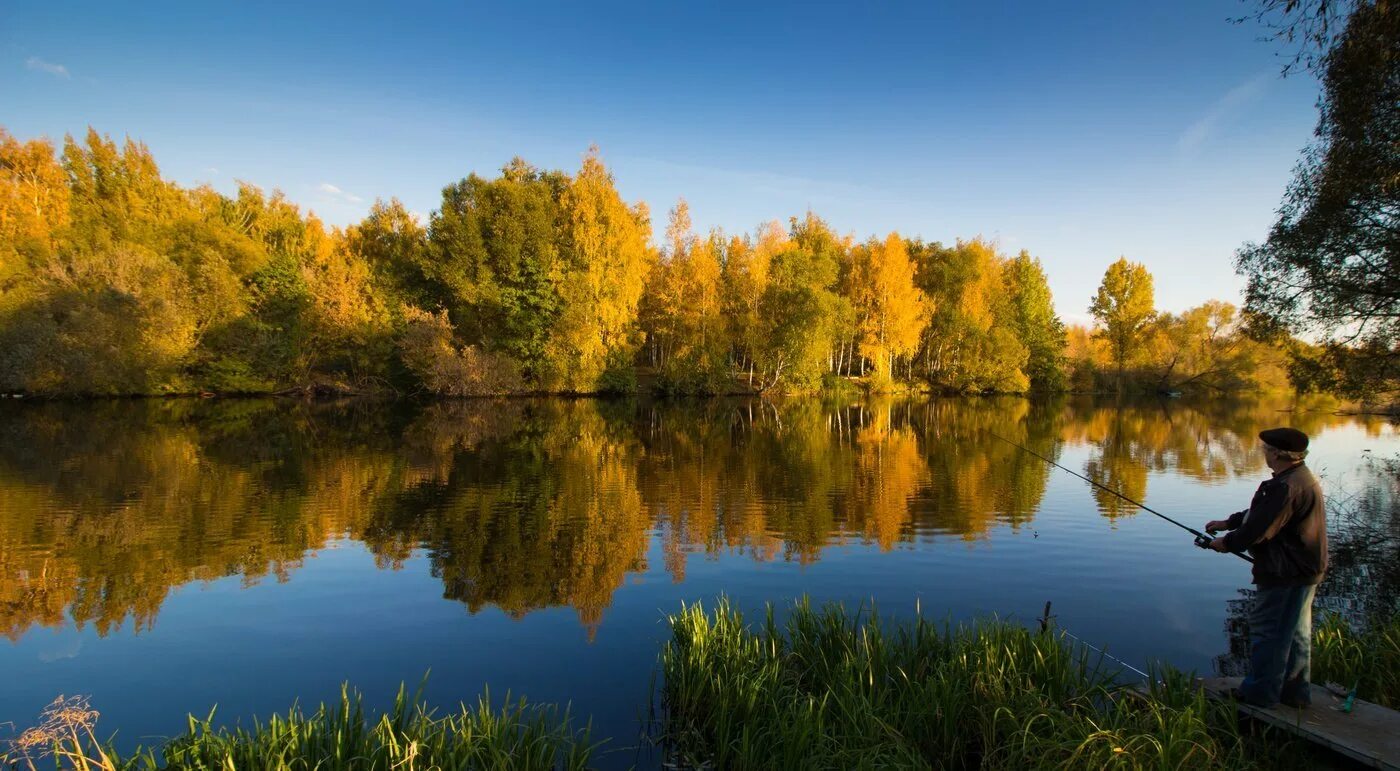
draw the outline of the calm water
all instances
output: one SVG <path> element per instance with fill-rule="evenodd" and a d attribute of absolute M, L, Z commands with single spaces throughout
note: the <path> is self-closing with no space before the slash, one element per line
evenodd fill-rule
<path fill-rule="evenodd" d="M 1249 580 L 1245 562 L 1193 548 L 1188 535 L 1149 515 L 1142 515 L 993 437 L 1013 438 L 1194 526 L 1244 506 L 1265 471 L 1256 451 L 1256 430 L 1288 420 L 1274 405 L 1189 407 L 1176 401 L 1127 404 L 976 399 L 852 403 L 728 401 L 656 404 L 578 400 L 328 405 L 270 401 L 120 401 L 85 404 L 0 403 L 0 634 L 0 722 L 25 726 L 57 694 L 88 694 L 122 744 L 181 731 L 185 713 L 217 709 L 229 721 L 331 697 L 347 679 L 381 705 L 401 681 L 416 682 L 431 668 L 428 697 L 439 705 L 474 699 L 483 689 L 572 705 L 618 746 L 632 743 L 647 697 L 667 611 L 726 593 L 748 608 L 798 597 L 877 602 L 883 611 L 965 618 L 994 613 L 1030 621 L 1052 599 L 1061 625 L 1140 666 L 1153 659 L 1209 671 L 1229 649 L 1226 610 Z M 1313 463 L 1333 490 L 1366 485 L 1365 457 L 1400 451 L 1394 428 L 1380 421 L 1309 413 L 1291 419 L 1315 436 Z"/>

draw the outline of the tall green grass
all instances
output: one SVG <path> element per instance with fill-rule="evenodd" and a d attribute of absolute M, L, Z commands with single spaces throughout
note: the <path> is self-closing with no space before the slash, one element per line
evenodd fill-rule
<path fill-rule="evenodd" d="M 1189 675 L 1168 669 L 1157 671 L 1146 693 L 1120 688 L 1103 659 L 1057 635 L 993 619 L 959 627 L 918 617 L 896 624 L 833 604 L 819 609 L 802 600 L 780 625 L 771 606 L 759 624 L 751 624 L 725 599 L 715 607 L 689 606 L 669 618 L 673 635 L 661 651 L 661 715 L 656 735 L 669 766 L 705 768 L 1303 768 L 1318 762 L 1299 742 L 1276 734 L 1255 735 L 1242 730 L 1232 705 L 1206 700 Z M 83 699 L 57 699 L 40 723 L 0 750 L 0 769 L 72 768 L 81 771 L 149 771 L 153 769 L 315 771 L 467 769 L 581 769 L 590 767 L 600 746 L 562 710 L 509 700 L 495 708 L 488 697 L 440 717 L 402 687 L 390 711 L 367 714 L 360 694 L 346 687 L 337 701 L 308 713 L 298 708 L 245 727 L 216 727 L 213 717 L 189 719 L 187 732 L 158 746 L 123 755 L 95 735 L 96 714 Z M 1400 626 L 1393 622 L 1358 635 L 1337 618 L 1326 618 L 1318 628 L 1314 652 L 1315 678 L 1362 683 L 1361 696 L 1393 707 L 1400 673 Z"/>
<path fill-rule="evenodd" d="M 1394 709 L 1400 709 L 1400 614 L 1374 620 L 1361 631 L 1354 630 L 1340 615 L 1328 613 L 1314 631 L 1312 654 L 1312 679 L 1316 682 L 1336 682 L 1347 688 L 1357 685 L 1358 697 Z"/>
<path fill-rule="evenodd" d="M 1164 670 L 1146 695 L 1114 686 L 1115 672 L 1060 636 L 994 620 L 970 626 L 937 625 L 921 617 L 892 627 L 872 613 L 865 619 L 836 605 L 816 610 L 803 600 L 780 627 L 770 606 L 761 626 L 750 626 L 732 605 L 723 599 L 712 611 L 693 605 L 670 617 L 673 636 L 662 651 L 662 744 L 677 765 L 722 768 L 1279 768 L 1280 738 L 1263 759 L 1241 735 L 1233 707 L 1207 700 L 1188 675 Z"/>
<path fill-rule="evenodd" d="M 339 703 L 321 705 L 310 715 L 298 708 L 246 728 L 215 728 L 212 714 L 207 719 L 190 718 L 187 732 L 156 749 L 140 749 L 125 758 L 95 737 L 93 727 L 97 714 L 78 701 L 82 709 L 72 709 L 73 700 L 59 700 L 45 714 L 43 724 L 27 731 L 0 755 L 0 768 L 73 768 L 82 771 L 144 771 L 162 768 L 194 771 L 248 769 L 275 771 L 356 771 L 372 769 L 423 771 L 438 769 L 588 769 L 595 749 L 587 728 L 573 728 L 568 713 L 551 707 L 531 707 L 523 699 L 494 708 L 484 696 L 473 709 L 463 704 L 457 712 L 438 716 L 424 706 L 420 697 L 401 688 L 392 709 L 373 719 L 365 713 L 360 693 L 343 687 Z"/>

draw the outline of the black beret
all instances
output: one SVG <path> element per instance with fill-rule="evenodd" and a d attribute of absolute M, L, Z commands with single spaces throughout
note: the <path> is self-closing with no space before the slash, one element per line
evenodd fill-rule
<path fill-rule="evenodd" d="M 1297 429 L 1289 427 L 1280 427 L 1264 430 L 1259 433 L 1259 438 L 1265 443 L 1276 449 L 1293 452 L 1301 452 L 1307 449 L 1309 442 L 1308 436 L 1303 432 Z"/>

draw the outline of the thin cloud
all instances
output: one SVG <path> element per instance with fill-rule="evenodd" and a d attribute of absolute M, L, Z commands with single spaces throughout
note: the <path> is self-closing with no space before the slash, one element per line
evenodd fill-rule
<path fill-rule="evenodd" d="M 71 79 L 71 75 L 67 68 L 61 64 L 51 63 L 43 60 L 38 57 L 29 57 L 24 64 L 27 70 L 42 72 L 66 79 Z"/>
<path fill-rule="evenodd" d="M 327 182 L 322 182 L 317 189 L 321 192 L 340 201 L 357 204 L 363 202 L 363 198 L 346 192 L 337 186 Z"/>
<path fill-rule="evenodd" d="M 1273 73 L 1264 73 L 1253 77 L 1229 90 L 1213 104 L 1206 114 L 1189 126 L 1179 137 L 1177 141 L 1178 151 L 1184 154 L 1195 154 L 1215 135 L 1248 106 L 1261 96 L 1270 80 L 1274 77 Z"/>
<path fill-rule="evenodd" d="M 671 174 L 681 174 L 697 180 L 712 181 L 768 195 L 806 197 L 819 202 L 847 200 L 857 197 L 867 200 L 877 197 L 888 197 L 887 192 L 869 186 L 816 179 L 771 172 L 727 169 L 722 167 L 697 165 L 641 156 L 632 158 L 633 165 L 647 167 Z"/>

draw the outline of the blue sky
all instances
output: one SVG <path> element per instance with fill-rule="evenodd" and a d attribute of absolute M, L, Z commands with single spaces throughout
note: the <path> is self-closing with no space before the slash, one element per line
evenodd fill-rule
<path fill-rule="evenodd" d="M 598 144 L 625 197 L 649 202 L 658 233 L 677 196 L 687 197 L 697 227 L 738 232 L 811 209 L 858 239 L 892 230 L 946 242 L 980 235 L 997 239 L 1005 251 L 1029 250 L 1044 261 L 1061 315 L 1080 322 L 1105 267 L 1120 255 L 1145 263 L 1156 277 L 1159 308 L 1176 311 L 1215 297 L 1238 302 L 1242 282 L 1231 271 L 1232 252 L 1244 241 L 1264 238 L 1285 185 L 1316 120 L 1317 83 L 1303 75 L 1280 80 L 1278 48 L 1258 41 L 1259 29 L 1226 21 L 1252 7 L 1237 0 L 1050 3 L 486 3 L 72 3 L 51 1 L 0 4 L 0 123 L 21 138 L 97 129 L 144 140 L 172 179 L 232 190 L 235 178 L 280 190 L 334 224 L 356 221 L 374 198 L 396 196 L 418 213 L 436 209 L 440 187 L 473 171 L 489 175 L 517 154 L 540 166 L 573 170 L 590 144 Z"/>

